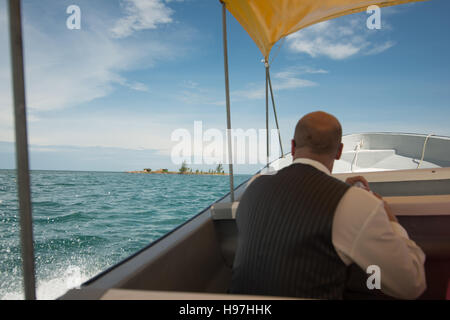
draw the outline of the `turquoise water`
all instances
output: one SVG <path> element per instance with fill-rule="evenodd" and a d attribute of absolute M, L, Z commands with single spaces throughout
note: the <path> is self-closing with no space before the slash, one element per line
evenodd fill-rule
<path fill-rule="evenodd" d="M 213 176 L 140 174 L 88 172 L 34 171 L 31 175 L 37 286 L 37 299 L 53 299 L 127 257 L 178 226 L 229 192 L 229 176 Z M 23 299 L 18 212 L 15 171 L 0 169 L 0 299 Z M 238 175 L 234 177 L 236 186 L 251 177 L 246 175 Z"/>

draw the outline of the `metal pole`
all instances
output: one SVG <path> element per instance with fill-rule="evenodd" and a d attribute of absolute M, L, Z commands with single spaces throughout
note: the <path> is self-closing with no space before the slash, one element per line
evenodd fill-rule
<path fill-rule="evenodd" d="M 267 57 L 265 60 L 266 80 L 266 146 L 267 164 L 268 167 L 269 163 L 269 109 L 268 105 L 269 105 L 268 99 L 269 75 L 269 65 Z"/>
<path fill-rule="evenodd" d="M 34 251 L 33 238 L 32 215 L 30 188 L 29 163 L 27 133 L 26 109 L 24 75 L 23 52 L 21 13 L 21 0 L 9 0 L 9 22 L 13 89 L 15 122 L 16 156 L 19 205 L 21 232 L 21 245 L 25 300 L 36 300 L 35 279 Z"/>
<path fill-rule="evenodd" d="M 223 30 L 224 63 L 225 83 L 226 101 L 227 123 L 228 154 L 229 165 L 230 187 L 230 192 L 231 202 L 234 202 L 234 187 L 233 164 L 232 146 L 231 131 L 230 101 L 228 62 L 227 34 L 226 13 L 226 7 L 225 3 L 221 0 L 222 8 Z"/>
<path fill-rule="evenodd" d="M 281 157 L 284 157 L 281 135 L 278 122 L 277 116 L 276 109 L 273 92 L 270 75 L 270 72 L 268 72 L 269 87 L 270 89 L 271 96 L 273 108 L 276 125 L 278 132 L 280 148 L 281 148 Z"/>

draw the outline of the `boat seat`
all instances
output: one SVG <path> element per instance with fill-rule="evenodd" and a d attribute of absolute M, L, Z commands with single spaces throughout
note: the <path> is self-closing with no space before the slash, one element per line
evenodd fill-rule
<path fill-rule="evenodd" d="M 216 203 L 211 206 L 211 216 L 213 220 L 223 220 L 234 219 L 236 218 L 236 214 L 239 203 L 239 202 L 235 201 L 235 202 Z"/>

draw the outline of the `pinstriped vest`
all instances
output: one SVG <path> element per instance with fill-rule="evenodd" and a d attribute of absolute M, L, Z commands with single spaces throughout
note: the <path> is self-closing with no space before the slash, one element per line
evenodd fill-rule
<path fill-rule="evenodd" d="M 276 175 L 259 177 L 248 187 L 239 204 L 236 221 L 239 233 L 238 244 L 233 269 L 232 281 L 230 292 L 234 293 L 326 299 L 342 299 L 345 286 L 347 268 L 337 254 L 332 243 L 332 227 L 335 210 L 341 199 L 348 189 L 348 185 L 309 165 L 301 164 L 294 164 L 279 171 Z"/>

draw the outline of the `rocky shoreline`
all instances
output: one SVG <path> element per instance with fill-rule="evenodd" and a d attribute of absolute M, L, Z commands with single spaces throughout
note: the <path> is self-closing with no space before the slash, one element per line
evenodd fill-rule
<path fill-rule="evenodd" d="M 128 171 L 125 173 L 145 174 L 166 174 L 171 175 L 175 174 L 180 175 L 212 175 L 226 176 L 230 175 L 227 173 L 207 172 L 186 172 L 182 173 L 178 172 L 170 171 L 156 170 L 158 171 Z"/>
<path fill-rule="evenodd" d="M 170 174 L 193 175 L 218 175 L 225 176 L 230 174 L 224 172 L 222 165 L 223 164 L 219 164 L 215 170 L 213 170 L 209 169 L 206 173 L 202 170 L 198 170 L 198 169 L 194 171 L 192 168 L 187 167 L 186 161 L 183 161 L 181 168 L 177 171 L 170 171 L 167 169 L 159 169 L 155 171 L 149 168 L 144 168 L 143 170 L 133 171 L 128 171 L 127 173 L 151 174 Z"/>

